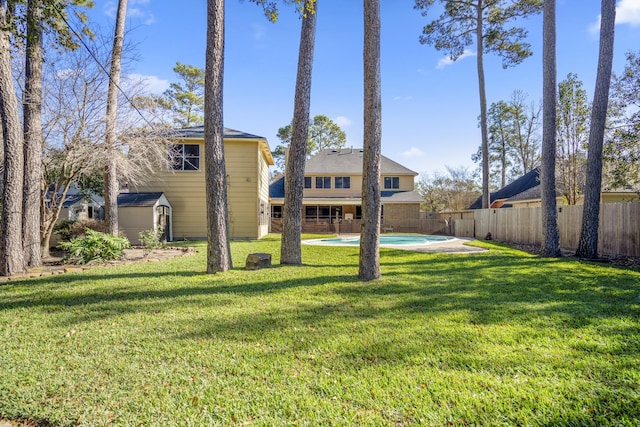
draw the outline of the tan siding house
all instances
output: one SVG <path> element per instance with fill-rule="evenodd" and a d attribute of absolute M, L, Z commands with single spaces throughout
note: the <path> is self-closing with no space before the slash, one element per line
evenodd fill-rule
<path fill-rule="evenodd" d="M 147 183 L 136 187 L 134 191 L 145 192 L 162 192 L 172 205 L 172 233 L 174 240 L 204 239 L 207 235 L 206 212 L 204 138 L 204 126 L 177 130 L 171 158 Z M 224 128 L 224 149 L 228 188 L 230 237 L 236 239 L 259 239 L 268 233 L 268 224 L 264 213 L 268 205 L 268 167 L 274 164 L 266 138 Z"/>
<path fill-rule="evenodd" d="M 305 186 L 303 200 L 303 230 L 307 232 L 359 232 L 361 217 L 362 173 L 363 153 L 361 149 L 323 149 L 305 163 Z M 419 174 L 381 155 L 381 177 L 380 181 L 383 231 L 412 231 L 420 217 L 420 206 L 422 199 L 414 189 L 414 179 Z M 272 231 L 281 231 L 281 218 L 284 201 L 284 177 L 279 177 L 272 182 L 270 189 L 271 203 Z"/>

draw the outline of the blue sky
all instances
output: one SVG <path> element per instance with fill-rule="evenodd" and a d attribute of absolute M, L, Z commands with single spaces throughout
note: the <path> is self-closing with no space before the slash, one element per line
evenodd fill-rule
<path fill-rule="evenodd" d="M 470 46 L 468 54 L 454 63 L 448 61 L 444 54 L 417 41 L 422 29 L 430 20 L 413 9 L 414 0 L 381 0 L 382 26 L 381 58 L 382 62 L 383 154 L 420 173 L 445 172 L 445 166 L 476 168 L 470 158 L 480 145 L 480 132 L 476 122 L 479 112 L 475 48 Z M 246 0 L 226 0 L 226 28 L 224 118 L 225 126 L 266 137 L 273 149 L 279 142 L 276 136 L 278 128 L 289 123 L 292 116 L 300 27 L 300 21 L 292 7 L 282 6 L 278 23 L 267 22 L 260 8 Z M 314 61 L 311 115 L 323 114 L 338 122 L 347 133 L 348 145 L 361 148 L 363 141 L 363 106 L 362 49 L 363 35 L 362 0 L 320 0 L 317 18 L 316 48 Z M 206 21 L 206 0 L 186 0 L 180 3 L 165 0 L 129 0 L 126 38 L 137 45 L 139 59 L 127 72 L 145 77 L 150 92 L 161 93 L 176 79 L 172 70 L 176 62 L 205 67 Z M 558 82 L 570 72 L 577 73 L 592 98 L 598 57 L 598 25 L 600 2 L 595 0 L 557 0 L 557 48 Z M 507 100 L 516 88 L 525 91 L 531 100 L 540 101 L 542 86 L 542 17 L 538 16 L 524 21 L 535 54 L 518 66 L 503 71 L 499 57 L 492 55 L 484 56 L 488 103 Z M 614 72 L 623 71 L 625 51 L 640 49 L 640 0 L 618 0 Z M 98 1 L 89 18 L 108 29 L 113 25 L 116 1 Z"/>

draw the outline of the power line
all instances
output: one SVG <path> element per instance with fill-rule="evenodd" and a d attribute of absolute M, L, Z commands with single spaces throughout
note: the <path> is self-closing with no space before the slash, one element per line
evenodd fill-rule
<path fill-rule="evenodd" d="M 148 120 L 136 106 L 130 98 L 119 85 L 112 78 L 111 74 L 106 69 L 86 43 L 83 38 L 68 21 L 58 7 L 57 3 L 53 3 L 53 6 L 56 12 L 71 31 L 94 60 L 101 70 L 107 75 L 109 79 L 116 87 L 130 105 L 147 124 L 154 130 L 155 125 Z"/>

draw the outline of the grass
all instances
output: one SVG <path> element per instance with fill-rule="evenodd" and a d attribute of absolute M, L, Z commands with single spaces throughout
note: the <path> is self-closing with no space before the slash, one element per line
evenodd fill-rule
<path fill-rule="evenodd" d="M 278 266 L 279 240 L 274 235 L 258 242 L 233 242 L 232 249 L 236 269 L 220 275 L 205 275 L 205 247 L 200 243 L 198 254 L 165 262 L 96 269 L 81 273 L 2 284 L 0 293 L 0 419 L 27 420 L 44 425 L 356 425 L 360 426 L 445 425 L 640 425 L 640 272 L 636 270 L 532 256 L 497 244 L 480 243 L 489 252 L 461 255 L 416 253 L 382 249 L 381 255 L 383 278 L 366 284 L 357 280 L 358 248 L 303 246 L 304 267 Z M 241 267 L 250 252 L 273 253 L 274 268 L 247 272 Z"/>

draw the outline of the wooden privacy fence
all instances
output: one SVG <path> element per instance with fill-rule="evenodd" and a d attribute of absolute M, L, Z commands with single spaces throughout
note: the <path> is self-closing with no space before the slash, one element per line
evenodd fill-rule
<path fill-rule="evenodd" d="M 473 211 L 473 219 L 455 219 L 455 235 L 461 237 L 474 237 L 482 240 L 490 233 L 493 240 L 504 242 L 535 245 L 540 245 L 542 241 L 542 212 L 540 207 L 525 208 L 484 209 Z M 598 251 L 601 255 L 614 256 L 640 256 L 640 202 L 600 204 Z M 572 251 L 576 250 L 579 243 L 583 205 L 558 207 L 558 224 L 560 235 L 560 244 L 563 249 Z"/>

